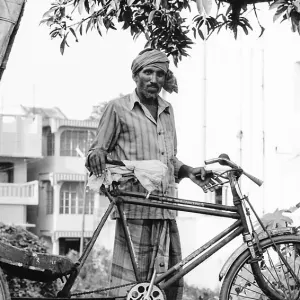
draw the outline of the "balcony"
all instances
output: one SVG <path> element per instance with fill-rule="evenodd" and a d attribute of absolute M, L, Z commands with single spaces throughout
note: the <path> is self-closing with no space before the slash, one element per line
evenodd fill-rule
<path fill-rule="evenodd" d="M 2 204 L 17 205 L 38 205 L 38 191 L 39 185 L 37 180 L 25 183 L 0 183 L 0 205 Z"/>

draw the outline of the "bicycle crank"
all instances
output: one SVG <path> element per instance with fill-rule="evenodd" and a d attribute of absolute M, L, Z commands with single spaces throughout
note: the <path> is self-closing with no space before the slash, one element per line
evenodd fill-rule
<path fill-rule="evenodd" d="M 150 284 L 149 282 L 142 282 L 144 283 L 139 283 L 135 285 L 131 288 L 127 294 L 126 300 L 144 300 L 149 288 Z M 166 297 L 164 293 L 158 286 L 154 285 L 152 286 L 152 290 L 149 295 L 148 299 L 153 300 L 166 300 Z"/>

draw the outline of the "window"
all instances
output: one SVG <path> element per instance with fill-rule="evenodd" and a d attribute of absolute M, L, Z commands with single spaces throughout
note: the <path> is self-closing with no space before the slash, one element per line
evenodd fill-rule
<path fill-rule="evenodd" d="M 43 128 L 43 136 L 45 143 L 45 149 L 43 149 L 43 155 L 48 156 L 53 156 L 55 152 L 55 138 L 54 133 L 51 133 L 51 129 L 50 126 L 48 126 Z"/>
<path fill-rule="evenodd" d="M 53 196 L 53 187 L 50 182 L 51 181 L 47 181 L 45 182 L 46 186 L 46 214 L 53 214 L 54 205 Z"/>
<path fill-rule="evenodd" d="M 3 183 L 12 183 L 13 181 L 13 169 L 14 167 L 12 163 L 0 163 L 0 182 Z"/>
<path fill-rule="evenodd" d="M 60 197 L 60 214 L 83 214 L 84 198 L 84 183 L 80 182 L 64 182 L 61 188 Z M 85 214 L 93 214 L 94 202 L 94 193 L 91 191 L 86 191 L 86 196 Z"/>
<path fill-rule="evenodd" d="M 215 203 L 218 204 L 222 204 L 222 188 L 219 188 L 215 190 Z"/>
<path fill-rule="evenodd" d="M 60 155 L 63 156 L 78 156 L 76 149 L 77 147 L 85 154 L 86 154 L 95 136 L 94 132 L 88 130 L 84 131 L 76 130 L 66 130 L 62 132 L 60 139 Z"/>
<path fill-rule="evenodd" d="M 299 96 L 300 90 L 299 86 L 300 78 L 300 63 L 299 61 L 295 63 L 294 74 L 294 107 L 295 111 L 299 113 L 300 111 L 300 105 Z"/>
<path fill-rule="evenodd" d="M 227 205 L 228 204 L 227 197 L 227 186 L 222 186 L 224 187 L 221 187 L 215 190 L 215 202 L 216 204 L 220 204 Z"/>

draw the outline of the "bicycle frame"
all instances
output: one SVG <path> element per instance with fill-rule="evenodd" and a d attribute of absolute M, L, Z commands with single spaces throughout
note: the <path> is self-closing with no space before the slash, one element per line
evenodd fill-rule
<path fill-rule="evenodd" d="M 93 247 L 100 232 L 113 209 L 115 205 L 119 212 L 120 217 L 133 267 L 137 283 L 141 280 L 133 247 L 125 215 L 122 208 L 122 203 L 127 203 L 145 206 L 150 206 L 187 212 L 201 214 L 230 218 L 236 220 L 234 223 L 207 242 L 171 268 L 165 273 L 156 277 L 154 283 L 162 289 L 166 288 L 179 279 L 188 273 L 228 243 L 241 234 L 244 236 L 244 240 L 254 253 L 253 247 L 250 241 L 250 234 L 244 210 L 242 206 L 242 200 L 241 196 L 237 191 L 238 184 L 236 176 L 232 175 L 230 179 L 231 187 L 233 194 L 234 205 L 232 206 L 194 201 L 163 196 L 149 195 L 142 193 L 127 192 L 120 190 L 114 186 L 111 191 L 102 186 L 102 191 L 108 198 L 110 203 L 91 239 L 78 261 L 76 267 L 67 280 L 62 290 L 58 293 L 58 297 L 70 297 L 70 291 L 75 280 L 80 270 Z M 133 197 L 136 199 L 127 199 L 126 196 Z M 155 200 L 160 202 L 153 202 Z"/>

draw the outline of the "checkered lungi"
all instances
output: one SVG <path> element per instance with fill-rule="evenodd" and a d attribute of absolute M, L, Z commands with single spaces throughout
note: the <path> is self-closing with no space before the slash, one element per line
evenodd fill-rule
<path fill-rule="evenodd" d="M 138 268 L 141 274 L 141 281 L 150 281 L 153 271 L 155 258 L 157 259 L 156 266 L 157 274 L 162 273 L 182 260 L 180 239 L 176 220 L 172 219 L 168 220 L 135 220 L 129 219 L 127 222 L 135 253 L 137 258 Z M 120 219 L 117 219 L 111 272 L 110 285 L 111 287 L 136 281 L 129 253 Z M 183 293 L 183 278 L 174 283 L 164 291 L 168 300 L 181 300 Z M 110 292 L 110 296 L 124 296 L 132 286 L 123 288 L 115 289 Z"/>

